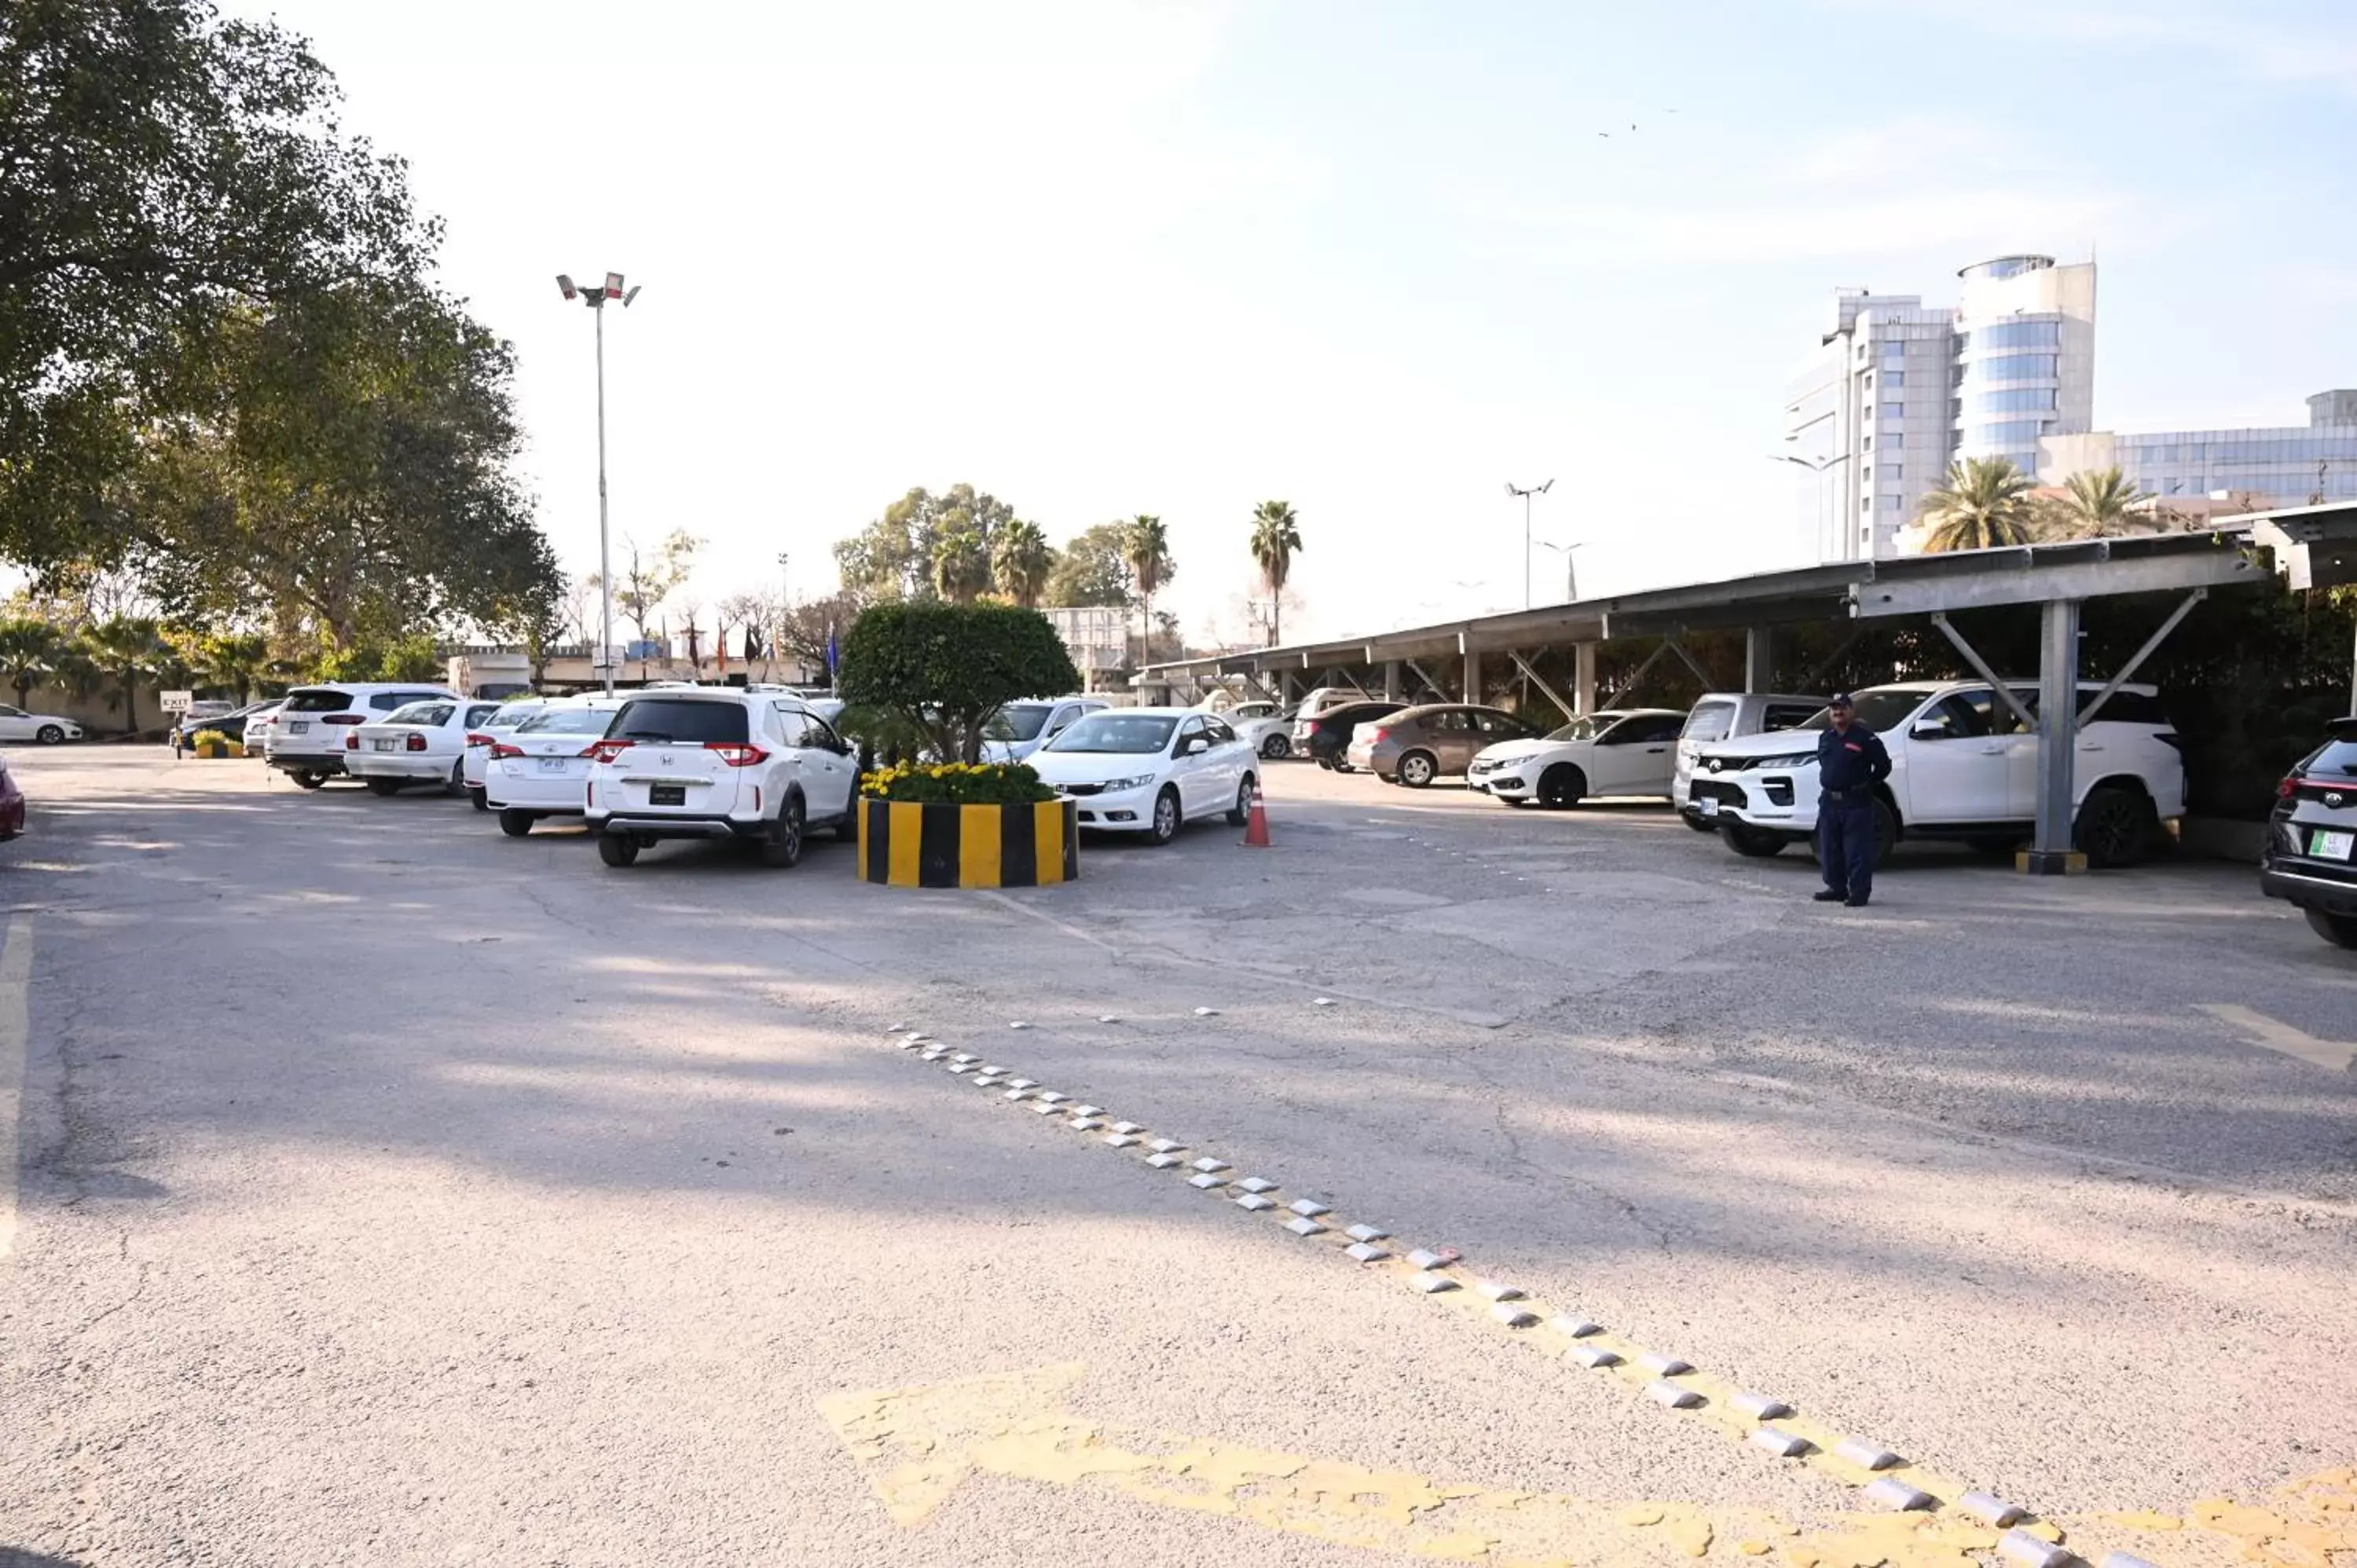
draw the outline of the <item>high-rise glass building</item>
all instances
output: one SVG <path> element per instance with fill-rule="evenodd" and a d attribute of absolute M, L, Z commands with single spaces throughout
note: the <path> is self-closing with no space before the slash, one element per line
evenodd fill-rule
<path fill-rule="evenodd" d="M 2034 471 L 2042 485 L 2062 485 L 2072 473 L 2120 467 L 2126 481 L 2165 507 L 2196 515 L 2213 510 L 2257 510 L 2321 498 L 2328 500 L 2357 499 L 2357 390 L 2336 388 L 2307 398 L 2310 422 L 2305 425 L 2243 429 L 2139 433 L 2094 432 L 2040 440 Z"/>

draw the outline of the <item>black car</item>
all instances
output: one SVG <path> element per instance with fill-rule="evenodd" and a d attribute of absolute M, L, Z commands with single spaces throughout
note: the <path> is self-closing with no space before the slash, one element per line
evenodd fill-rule
<path fill-rule="evenodd" d="M 1356 725 L 1385 717 L 1408 706 L 1405 702 L 1372 700 L 1333 708 L 1313 718 L 1297 720 L 1293 733 L 1294 749 L 1308 754 L 1321 768 L 1340 771 L 1351 770 L 1344 757 Z"/>
<path fill-rule="evenodd" d="M 2302 760 L 2279 784 L 2261 865 L 2262 892 L 2302 908 L 2310 926 L 2330 942 L 2345 949 L 2357 949 L 2357 716 L 2328 723 L 2328 742 Z"/>

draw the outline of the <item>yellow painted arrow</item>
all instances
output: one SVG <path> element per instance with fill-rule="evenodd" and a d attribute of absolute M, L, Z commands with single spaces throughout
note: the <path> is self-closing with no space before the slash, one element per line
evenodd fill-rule
<path fill-rule="evenodd" d="M 1084 1369 L 1066 1364 L 902 1389 L 841 1393 L 820 1400 L 819 1410 L 866 1471 L 892 1520 L 915 1528 L 963 1483 L 982 1474 L 1065 1487 L 1098 1487 L 1157 1506 L 1240 1518 L 1265 1528 L 1401 1555 L 1519 1568 L 1607 1568 L 1700 1558 L 1775 1557 L 1783 1568 L 1958 1568 L 1994 1548 L 1998 1533 L 1955 1513 L 1839 1514 L 1799 1525 L 1765 1511 L 1663 1502 L 1598 1503 L 1552 1494 L 1437 1482 L 1420 1476 L 1189 1437 L 1109 1428 L 1067 1412 L 1062 1398 Z M 2168 1564 L 2204 1565 L 2241 1560 L 2326 1563 L 2330 1552 L 2357 1550 L 2357 1470 L 2339 1470 L 2276 1489 L 2255 1506 L 2214 1499 L 2177 1514 L 2106 1514 L 2065 1523 L 2103 1536 L 2106 1545 Z M 2040 1535 L 2062 1540 L 2064 1530 L 2040 1524 Z"/>

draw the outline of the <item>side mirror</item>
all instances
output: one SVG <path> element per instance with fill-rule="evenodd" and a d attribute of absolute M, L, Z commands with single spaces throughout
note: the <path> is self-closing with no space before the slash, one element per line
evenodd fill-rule
<path fill-rule="evenodd" d="M 1943 722 L 1932 719 L 1918 720 L 1910 728 L 1909 733 L 1911 738 L 1932 740 L 1949 738 L 1951 732 Z"/>
<path fill-rule="evenodd" d="M 1199 755 L 1208 750 L 1209 743 L 1207 737 L 1198 736 L 1189 737 L 1183 742 L 1179 753 L 1181 757 Z"/>

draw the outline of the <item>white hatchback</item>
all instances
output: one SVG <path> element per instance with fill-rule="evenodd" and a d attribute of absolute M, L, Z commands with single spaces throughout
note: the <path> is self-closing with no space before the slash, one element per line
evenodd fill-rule
<path fill-rule="evenodd" d="M 1222 718 L 1199 710 L 1169 708 L 1129 708 L 1103 711 L 1082 718 L 1028 758 L 1041 779 L 1078 802 L 1078 825 L 1086 829 L 1147 833 L 1156 845 L 1169 843 L 1185 821 L 1224 813 L 1231 825 L 1243 825 L 1258 782 L 1256 754 Z"/>
<path fill-rule="evenodd" d="M 624 698 L 600 696 L 547 702 L 511 730 L 504 731 L 488 748 L 485 779 L 486 808 L 497 813 L 501 831 L 510 836 L 526 836 L 536 822 L 554 817 L 581 817 L 586 811 L 587 786 L 592 764 L 590 747 L 605 735 Z"/>
<path fill-rule="evenodd" d="M 382 719 L 346 729 L 344 769 L 379 795 L 391 796 L 410 784 L 439 782 L 452 795 L 464 791 L 463 758 L 468 733 L 481 724 L 500 704 L 489 701 L 446 697 L 414 703 L 395 710 Z"/>

